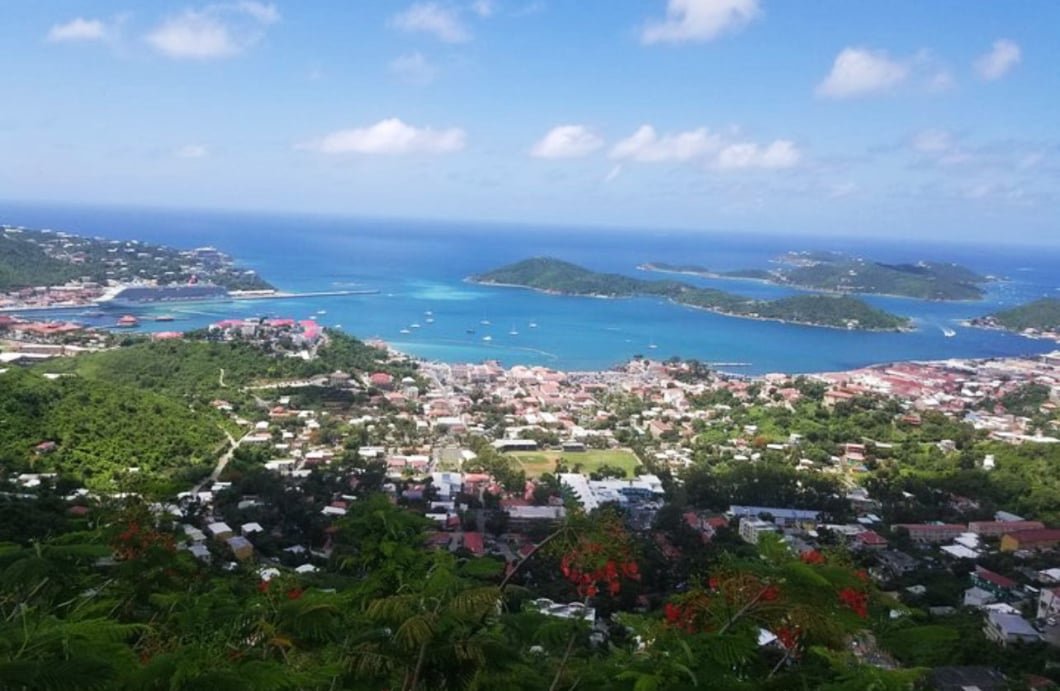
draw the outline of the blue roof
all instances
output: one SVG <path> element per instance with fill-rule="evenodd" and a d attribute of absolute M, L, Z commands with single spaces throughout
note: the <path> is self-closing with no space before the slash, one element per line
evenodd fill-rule
<path fill-rule="evenodd" d="M 816 520 L 822 512 L 818 510 L 805 510 L 786 508 L 731 505 L 729 509 L 728 513 L 737 516 L 757 516 L 761 514 L 767 513 L 776 518 L 780 518 L 796 520 Z"/>

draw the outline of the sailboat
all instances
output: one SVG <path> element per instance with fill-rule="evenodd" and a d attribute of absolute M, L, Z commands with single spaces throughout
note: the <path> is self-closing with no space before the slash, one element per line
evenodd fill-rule
<path fill-rule="evenodd" d="M 537 323 L 533 321 L 532 321 L 528 324 L 529 328 L 537 328 Z"/>
<path fill-rule="evenodd" d="M 481 338 L 484 342 L 488 342 L 492 341 L 492 337 L 488 335 L 485 336 Z"/>
<path fill-rule="evenodd" d="M 944 336 L 948 338 L 952 338 L 956 335 L 956 331 L 950 328 L 942 327 L 941 330 Z"/>
<path fill-rule="evenodd" d="M 514 324 L 509 332 L 509 335 L 514 336 L 520 335 L 519 334 L 519 333 L 516 329 Z"/>

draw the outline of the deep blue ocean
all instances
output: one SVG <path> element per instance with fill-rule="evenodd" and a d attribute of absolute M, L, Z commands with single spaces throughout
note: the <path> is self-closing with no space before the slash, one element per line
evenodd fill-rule
<path fill-rule="evenodd" d="M 1060 295 L 1060 248 L 973 244 L 915 244 L 872 239 L 696 232 L 614 230 L 486 223 L 429 222 L 290 215 L 15 204 L 0 202 L 0 222 L 117 239 L 135 239 L 178 247 L 217 246 L 286 292 L 370 288 L 379 294 L 320 298 L 175 304 L 143 308 L 138 315 L 174 314 L 175 323 L 143 321 L 142 330 L 188 330 L 225 318 L 266 315 L 311 318 L 363 338 L 381 338 L 398 349 L 425 358 L 457 363 L 497 359 L 506 364 L 541 364 L 572 370 L 609 368 L 639 354 L 662 358 L 674 355 L 730 365 L 721 368 L 742 373 L 835 371 L 888 361 L 1021 355 L 1052 351 L 1057 345 L 1012 334 L 963 328 L 958 321 L 1046 295 Z M 648 299 L 607 300 L 551 296 L 524 290 L 475 286 L 464 278 L 529 256 L 553 256 L 597 269 L 650 278 L 663 277 L 636 271 L 637 264 L 649 261 L 692 263 L 719 270 L 766 267 L 771 258 L 790 250 L 836 250 L 885 261 L 949 260 L 1004 279 L 991 285 L 986 301 L 946 303 L 868 296 L 869 303 L 916 319 L 916 333 L 861 333 L 731 318 Z M 777 297 L 793 291 L 753 281 L 682 279 L 756 297 Z M 72 312 L 54 316 L 92 322 Z M 942 328 L 954 328 L 956 336 L 947 338 Z"/>

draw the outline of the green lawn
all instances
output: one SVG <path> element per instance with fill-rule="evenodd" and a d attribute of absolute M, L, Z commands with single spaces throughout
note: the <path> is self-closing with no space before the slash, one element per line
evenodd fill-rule
<path fill-rule="evenodd" d="M 570 452 L 548 451 L 510 453 L 509 456 L 521 464 L 528 477 L 536 477 L 546 472 L 554 472 L 556 460 L 561 460 L 570 468 L 580 465 L 580 472 L 588 474 L 605 465 L 622 468 L 628 477 L 632 476 L 634 469 L 640 464 L 637 458 L 632 452 L 625 450 L 588 450 L 584 452 Z"/>

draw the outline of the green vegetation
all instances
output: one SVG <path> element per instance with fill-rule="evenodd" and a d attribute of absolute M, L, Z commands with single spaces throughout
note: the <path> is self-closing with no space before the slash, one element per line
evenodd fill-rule
<path fill-rule="evenodd" d="M 718 272 L 697 265 L 679 265 L 657 262 L 644 265 L 640 268 L 652 271 L 686 273 L 707 277 L 748 278 L 767 281 L 777 284 L 831 292 L 891 295 L 931 300 L 980 300 L 984 294 L 981 287 L 988 279 L 962 266 L 950 263 L 920 262 L 913 264 L 889 264 L 848 257 L 837 253 L 791 253 L 781 258 L 789 267 L 772 270 L 752 269 Z"/>
<path fill-rule="evenodd" d="M 686 283 L 671 281 L 646 281 L 616 274 L 598 273 L 570 263 L 550 258 L 532 258 L 472 277 L 477 283 L 526 287 L 553 293 L 605 297 L 629 297 L 640 296 L 665 298 L 677 303 L 733 316 L 776 320 L 810 325 L 869 330 L 897 330 L 908 326 L 909 320 L 872 307 L 856 298 L 824 296 L 798 296 L 770 301 L 756 300 L 718 290 L 696 287 Z"/>
<path fill-rule="evenodd" d="M 591 449 L 584 452 L 556 452 L 550 451 L 528 452 L 514 452 L 506 455 L 517 461 L 529 477 L 534 478 L 546 473 L 554 473 L 558 462 L 573 472 L 589 474 L 600 472 L 604 467 L 622 472 L 624 476 L 631 477 L 640 463 L 635 455 L 625 450 L 599 450 Z"/>
<path fill-rule="evenodd" d="M 1005 310 L 974 320 L 973 324 L 980 326 L 998 327 L 1016 331 L 1023 331 L 1029 329 L 1040 331 L 1060 331 L 1060 298 L 1044 298 L 1013 308 Z"/>
<path fill-rule="evenodd" d="M 251 290 L 268 289 L 273 287 L 255 273 L 234 265 L 229 257 L 218 253 L 203 254 L 134 241 L 106 240 L 24 229 L 18 230 L 0 230 L 0 291 L 31 286 L 55 285 L 82 278 L 101 283 L 111 280 L 126 282 L 148 278 L 164 283 L 186 283 L 193 279 L 208 281 L 232 290 Z"/>
<path fill-rule="evenodd" d="M 550 536 L 550 543 L 508 574 L 496 558 L 465 559 L 425 548 L 428 522 L 376 495 L 366 495 L 335 523 L 334 551 L 316 574 L 283 573 L 263 582 L 256 563 L 225 569 L 222 545 L 209 542 L 214 564 L 200 562 L 175 546 L 183 537 L 169 517 L 154 515 L 134 498 L 111 506 L 91 505 L 89 519 L 51 522 L 56 532 L 45 540 L 7 544 L 0 553 L 0 682 L 5 688 L 53 690 L 112 689 L 247 689 L 511 689 L 515 691 L 577 688 L 591 690 L 805 688 L 851 691 L 867 689 L 912 689 L 923 669 L 879 670 L 859 661 L 848 645 L 849 635 L 886 626 L 890 604 L 838 555 L 808 565 L 768 538 L 742 558 L 714 558 L 679 596 L 658 594 L 672 575 L 651 557 L 653 543 L 633 537 L 610 512 L 576 518 Z M 530 608 L 531 599 L 546 593 L 561 602 L 589 599 L 600 615 L 596 628 L 578 619 L 551 618 Z M 622 566 L 604 590 L 584 597 L 565 570 L 595 568 L 588 554 Z M 759 630 L 765 628 L 784 637 L 781 645 L 759 646 Z"/>
<path fill-rule="evenodd" d="M 11 472 L 60 472 L 94 489 L 113 489 L 131 483 L 127 468 L 136 467 L 146 483 L 168 478 L 188 477 L 209 467 L 225 439 L 219 414 L 209 411 L 192 411 L 187 405 L 157 394 L 118 384 L 72 377 L 49 379 L 39 374 L 23 370 L 10 370 L 0 375 L 4 396 L 0 398 L 0 464 Z M 54 449 L 36 447 L 53 441 Z"/>
<path fill-rule="evenodd" d="M 126 347 L 52 361 L 37 367 L 42 371 L 74 373 L 87 379 L 114 383 L 151 391 L 175 398 L 206 403 L 216 398 L 232 400 L 241 398 L 240 388 L 255 384 L 312 377 L 340 370 L 350 373 L 385 371 L 401 377 L 413 372 L 411 366 L 386 363 L 386 353 L 338 331 L 328 331 L 328 344 L 319 348 L 317 358 L 310 360 L 286 357 L 279 351 L 248 342 L 216 342 L 196 339 L 196 333 L 190 339 L 139 343 Z"/>

